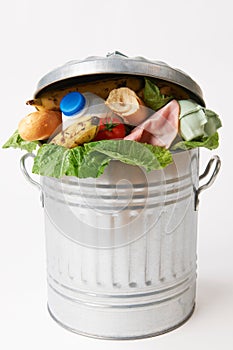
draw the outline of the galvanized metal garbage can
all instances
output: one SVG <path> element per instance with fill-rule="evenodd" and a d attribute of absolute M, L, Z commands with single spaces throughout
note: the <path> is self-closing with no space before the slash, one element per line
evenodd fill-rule
<path fill-rule="evenodd" d="M 48 289 L 48 308 L 51 315 L 59 324 L 72 331 L 83 335 L 107 339 L 135 339 L 159 335 L 180 326 L 192 315 L 195 306 L 196 270 L 197 210 L 200 192 L 212 184 L 220 168 L 220 158 L 214 155 L 210 160 L 203 175 L 199 176 L 199 149 L 173 152 L 173 163 L 163 170 L 157 170 L 146 173 L 142 168 L 124 164 L 118 161 L 111 161 L 103 175 L 96 179 L 80 179 L 72 177 L 65 177 L 61 179 L 42 177 L 40 185 L 31 178 L 25 167 L 25 160 L 33 154 L 25 154 L 21 160 L 21 167 L 26 178 L 40 189 L 42 202 L 44 208 L 47 257 Z M 140 58 L 127 58 L 117 52 L 105 58 L 92 57 L 83 61 L 73 61 L 48 74 L 40 82 L 36 94 L 54 84 L 65 84 L 75 80 L 89 81 L 96 75 L 101 79 L 111 74 L 146 76 L 173 83 L 190 93 L 192 97 L 200 103 L 204 104 L 201 91 L 197 84 L 187 75 L 160 62 L 153 62 Z M 204 180 L 208 176 L 207 182 L 199 186 L 199 179 Z"/>

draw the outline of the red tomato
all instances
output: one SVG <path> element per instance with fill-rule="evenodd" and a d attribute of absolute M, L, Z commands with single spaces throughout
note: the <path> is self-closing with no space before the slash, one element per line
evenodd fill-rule
<path fill-rule="evenodd" d="M 126 133 L 125 127 L 123 123 L 122 123 L 120 119 L 114 118 L 108 117 L 110 118 L 102 118 L 100 122 L 99 130 L 96 136 L 93 141 L 105 140 L 116 139 L 121 139 L 125 137 Z"/>

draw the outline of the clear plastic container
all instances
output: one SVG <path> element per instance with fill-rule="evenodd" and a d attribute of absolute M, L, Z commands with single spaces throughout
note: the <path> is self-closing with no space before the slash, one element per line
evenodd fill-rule
<path fill-rule="evenodd" d="M 95 115 L 104 117 L 109 111 L 109 108 L 105 104 L 105 100 L 98 96 L 92 93 L 88 92 L 83 93 L 77 92 L 71 92 L 63 97 L 60 104 L 60 108 L 62 112 L 63 129 L 74 123 L 79 117 L 86 115 Z"/>

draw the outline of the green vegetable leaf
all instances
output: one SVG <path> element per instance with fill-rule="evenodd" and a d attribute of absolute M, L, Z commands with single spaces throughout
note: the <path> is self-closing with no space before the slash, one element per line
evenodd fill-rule
<path fill-rule="evenodd" d="M 190 100 L 180 100 L 179 102 L 178 100 L 180 107 L 180 132 L 182 137 L 185 141 L 189 141 L 195 139 L 197 139 L 204 136 L 204 126 L 208 121 L 208 119 L 206 115 L 205 116 L 204 108 L 199 105 L 194 101 Z"/>
<path fill-rule="evenodd" d="M 109 163 L 111 159 L 108 155 L 93 150 L 85 154 L 81 163 L 79 167 L 78 176 L 78 177 L 82 178 L 86 178 L 90 177 L 95 178 L 99 177 L 104 171 L 106 167 Z"/>
<path fill-rule="evenodd" d="M 93 150 L 97 151 L 106 155 L 111 159 L 115 159 L 128 164 L 142 166 L 148 171 L 162 168 L 172 162 L 172 157 L 170 152 L 164 148 L 160 147 L 129 140 L 104 140 L 102 141 L 89 143 L 84 145 L 85 151 L 89 153 L 89 152 Z"/>
<path fill-rule="evenodd" d="M 2 147 L 3 148 L 10 148 L 10 147 L 14 148 L 18 148 L 22 150 L 27 150 L 25 151 L 31 152 L 36 149 L 39 144 L 39 142 L 37 141 L 26 141 L 22 139 L 18 132 L 18 130 L 15 131 L 15 132 Z"/>
<path fill-rule="evenodd" d="M 149 107 L 156 111 L 161 108 L 165 105 L 171 100 L 174 98 L 171 96 L 166 96 L 160 93 L 160 91 L 158 87 L 153 83 L 149 80 L 145 78 L 144 97 L 144 101 L 147 107 Z"/>
<path fill-rule="evenodd" d="M 49 176 L 59 178 L 65 175 L 70 176 L 78 176 L 78 167 L 82 159 L 82 148 L 70 149 L 65 148 L 65 147 L 52 144 L 44 144 L 38 151 L 37 155 L 34 159 L 34 163 L 32 171 L 33 173 L 38 174 L 45 176 Z"/>
<path fill-rule="evenodd" d="M 217 130 L 217 129 L 221 127 L 222 125 L 221 121 L 218 115 L 214 112 L 210 110 L 206 109 L 205 110 L 205 114 L 208 120 L 204 127 L 204 131 L 206 136 L 210 136 L 214 134 Z"/>
<path fill-rule="evenodd" d="M 95 178 L 100 176 L 104 171 L 110 160 L 118 160 L 124 163 L 141 166 L 147 171 L 163 168 L 172 162 L 172 157 L 170 151 L 160 147 L 144 144 L 129 140 L 101 140 L 103 141 L 92 142 L 70 149 L 52 144 L 44 144 L 39 150 L 34 160 L 33 173 L 39 174 L 45 176 L 49 176 L 59 178 L 65 175 L 68 176 L 74 176 L 82 178 L 92 177 Z"/>
<path fill-rule="evenodd" d="M 196 140 L 188 141 L 183 141 L 179 142 L 172 147 L 172 150 L 177 150 L 179 149 L 186 150 L 198 147 L 204 147 L 211 150 L 214 149 L 216 149 L 219 145 L 219 137 L 218 132 L 217 132 L 212 135 L 207 137 L 205 136 L 200 139 Z"/>

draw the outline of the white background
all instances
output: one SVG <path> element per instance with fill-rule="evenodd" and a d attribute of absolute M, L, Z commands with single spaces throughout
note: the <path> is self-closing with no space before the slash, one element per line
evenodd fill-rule
<path fill-rule="evenodd" d="M 222 160 L 222 168 L 218 178 L 212 188 L 202 194 L 199 215 L 198 244 L 198 273 L 197 304 L 195 313 L 187 323 L 178 329 L 160 337 L 137 341 L 120 342 L 95 340 L 72 334 L 57 325 L 47 314 L 46 267 L 43 215 L 38 192 L 25 181 L 19 169 L 19 160 L 22 153 L 18 150 L 1 150 L 1 183 L 0 298 L 0 348 L 5 350 L 18 349 L 88 349 L 157 349 L 190 349 L 205 348 L 218 349 L 223 345 L 225 350 L 233 348 L 233 268 L 232 191 L 233 87 L 232 77 L 233 53 L 232 49 L 233 31 L 231 1 L 196 0 L 192 1 L 121 0 L 75 1 L 67 0 L 63 2 L 26 0 L 16 1 L 8 0 L 0 10 L 0 36 L 1 54 L 0 77 L 1 117 L 0 140 L 2 145 L 17 127 L 19 120 L 32 111 L 24 102 L 33 96 L 38 80 L 50 70 L 72 59 L 80 59 L 92 55 L 104 55 L 117 49 L 129 56 L 143 56 L 147 58 L 161 60 L 188 73 L 202 88 L 207 107 L 217 112 L 222 117 L 223 127 L 220 132 L 221 144 L 219 149 L 213 152 L 202 150 L 201 155 L 201 166 L 202 172 L 211 154 L 218 154 Z"/>

